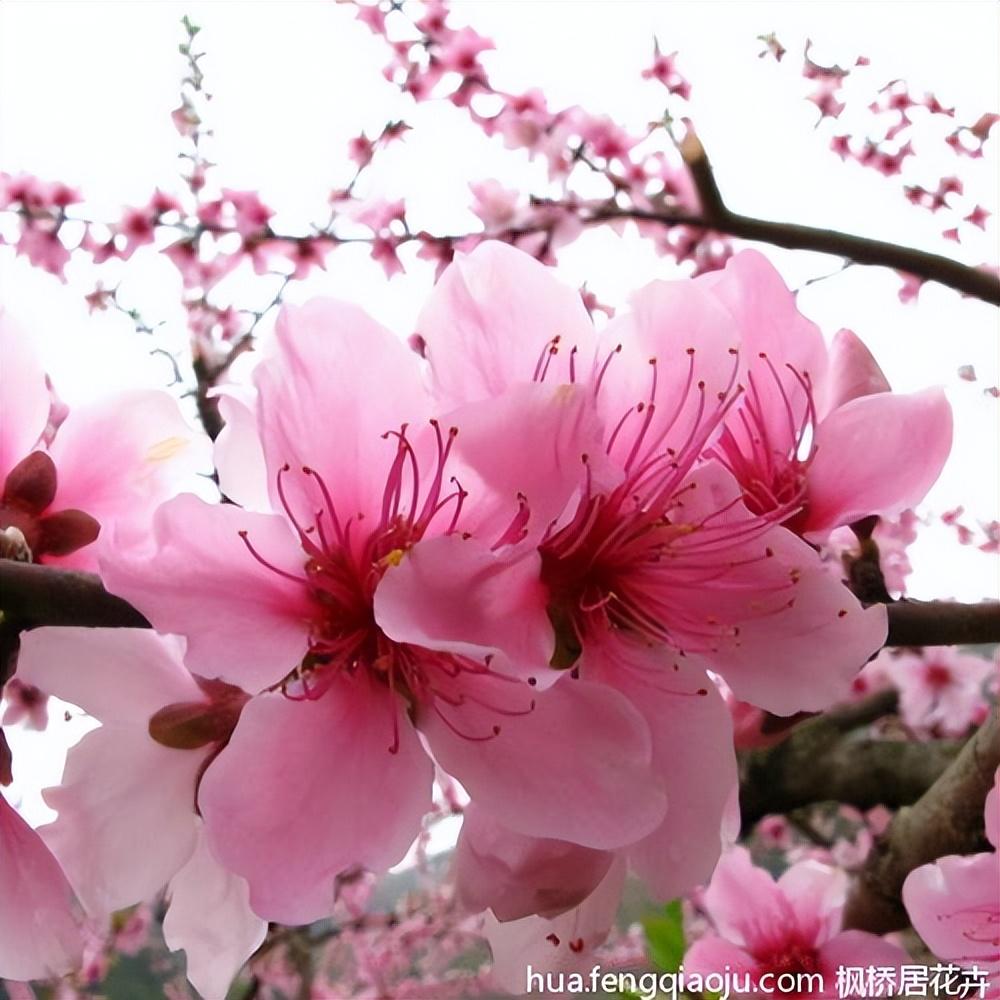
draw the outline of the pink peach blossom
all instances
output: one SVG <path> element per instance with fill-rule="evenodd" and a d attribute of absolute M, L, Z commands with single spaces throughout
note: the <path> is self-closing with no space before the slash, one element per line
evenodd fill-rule
<path fill-rule="evenodd" d="M 969 856 L 945 856 L 930 864 L 918 867 L 907 876 L 902 889 L 903 902 L 914 928 L 938 959 L 985 970 L 989 980 L 988 997 L 1000 997 L 1000 856 L 997 852 L 1000 841 L 1000 769 L 998 769 L 984 807 L 986 834 L 995 850 Z"/>
<path fill-rule="evenodd" d="M 45 435 L 53 403 L 46 379 L 26 336 L 5 313 L 0 313 L 0 352 L 5 360 L 0 373 L 3 403 L 0 424 L 0 475 L 4 482 L 0 498 L 0 530 L 15 527 L 23 536 L 32 560 L 96 570 L 95 540 L 102 529 L 116 528 L 123 536 L 145 533 L 152 509 L 181 486 L 193 483 L 198 472 L 207 467 L 208 445 L 184 420 L 175 401 L 165 392 L 130 391 L 72 410 L 46 444 Z"/>
<path fill-rule="evenodd" d="M 753 865 L 748 850 L 736 846 L 723 856 L 705 893 L 703 903 L 716 932 L 706 934 L 690 947 L 682 960 L 686 973 L 705 976 L 728 968 L 736 977 L 737 995 L 751 995 L 770 986 L 772 990 L 781 974 L 819 974 L 812 988 L 798 993 L 782 992 L 788 996 L 838 996 L 838 966 L 895 968 L 910 961 L 905 951 L 875 935 L 860 931 L 840 930 L 848 880 L 843 871 L 810 860 L 794 864 L 775 882 L 767 872 Z"/>
<path fill-rule="evenodd" d="M 201 773 L 230 735 L 246 696 L 238 690 L 194 677 L 182 664 L 183 642 L 145 630 L 122 629 L 42 628 L 23 635 L 18 674 L 45 685 L 102 722 L 69 751 L 61 785 L 45 791 L 46 802 L 59 813 L 56 821 L 40 829 L 42 837 L 58 858 L 85 909 L 97 919 L 153 897 L 166 887 L 171 900 L 163 928 L 169 948 L 186 950 L 188 978 L 206 996 L 222 996 L 240 968 L 265 935 L 266 923 L 250 910 L 248 883 L 222 867 L 208 849 L 194 805 Z"/>
<path fill-rule="evenodd" d="M 586 681 L 550 686 L 535 676 L 552 655 L 552 631 L 545 610 L 537 556 L 508 561 L 502 551 L 521 538 L 525 506 L 558 512 L 576 487 L 575 456 L 592 423 L 582 394 L 556 386 L 528 386 L 500 412 L 493 406 L 469 406 L 438 423 L 422 384 L 419 358 L 355 307 L 320 301 L 281 313 L 274 348 L 256 370 L 256 396 L 224 400 L 232 424 L 219 443 L 220 486 L 228 498 L 255 510 L 179 497 L 158 509 L 148 546 L 123 546 L 102 564 L 108 586 L 140 607 L 160 630 L 185 635 L 189 667 L 254 691 L 228 744 L 207 769 L 198 794 L 210 845 L 224 865 L 249 880 L 253 909 L 269 918 L 296 924 L 328 913 L 337 876 L 357 865 L 381 871 L 402 858 L 430 804 L 431 764 L 417 734 L 421 731 L 435 757 L 475 796 L 527 835 L 579 839 L 600 848 L 616 846 L 661 822 L 664 797 L 652 772 L 652 746 L 639 714 L 628 699 Z M 464 620 L 461 639 L 447 603 L 432 609 L 396 593 L 394 571 L 410 564 L 417 575 L 443 560 L 467 568 L 490 597 Z M 540 441 L 534 462 L 510 462 L 528 432 Z M 517 632 L 494 644 L 499 620 L 517 621 Z M 489 457 L 472 470 L 469 454 Z"/>
<path fill-rule="evenodd" d="M 698 279 L 736 316 L 749 369 L 743 396 L 727 418 L 722 436 L 709 452 L 727 467 L 742 485 L 750 509 L 763 513 L 786 508 L 788 526 L 811 540 L 820 542 L 832 529 L 870 515 L 894 516 L 919 502 L 937 478 L 951 449 L 952 412 L 940 388 L 904 395 L 891 393 L 883 374 L 863 344 L 851 331 L 841 330 L 828 353 L 817 327 L 797 311 L 794 299 L 768 261 L 756 252 L 746 251 L 736 256 L 724 270 Z"/>
<path fill-rule="evenodd" d="M 988 707 L 983 684 L 996 672 L 994 665 L 983 657 L 961 653 L 953 647 L 929 647 L 921 654 L 907 652 L 885 660 L 885 673 L 900 693 L 900 709 L 904 720 L 908 725 L 923 731 L 932 730 L 951 737 L 965 734 L 972 725 L 981 722 Z"/>

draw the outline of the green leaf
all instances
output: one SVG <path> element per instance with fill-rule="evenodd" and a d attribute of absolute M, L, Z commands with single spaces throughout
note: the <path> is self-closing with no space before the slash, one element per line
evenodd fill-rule
<path fill-rule="evenodd" d="M 642 921 L 646 937 L 648 956 L 654 967 L 663 972 L 676 972 L 680 967 L 685 950 L 685 941 L 681 900 L 677 899 L 667 904 L 661 913 L 657 913 L 647 917 Z"/>

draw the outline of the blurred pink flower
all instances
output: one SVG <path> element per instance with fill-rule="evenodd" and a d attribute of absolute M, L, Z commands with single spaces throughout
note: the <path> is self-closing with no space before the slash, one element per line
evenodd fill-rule
<path fill-rule="evenodd" d="M 998 769 L 984 807 L 986 834 L 995 850 L 969 856 L 945 856 L 932 863 L 918 867 L 907 876 L 902 889 L 903 902 L 914 928 L 931 951 L 940 959 L 968 967 L 973 966 L 985 971 L 989 979 L 988 998 L 1000 997 L 1000 858 L 996 850 L 1000 845 L 1000 769 Z"/>
<path fill-rule="evenodd" d="M 794 864 L 775 882 L 765 870 L 755 867 L 746 848 L 734 847 L 723 856 L 705 893 L 704 905 L 715 929 L 690 946 L 682 963 L 687 974 L 710 975 L 726 968 L 734 977 L 735 995 L 748 995 L 774 988 L 782 974 L 814 974 L 813 988 L 796 992 L 781 990 L 784 996 L 844 997 L 837 972 L 840 966 L 896 968 L 910 961 L 905 951 L 875 935 L 859 931 L 841 931 L 842 912 L 847 892 L 846 873 L 811 860 Z"/>
<path fill-rule="evenodd" d="M 100 531 L 115 526 L 122 536 L 145 533 L 152 509 L 183 485 L 194 484 L 197 473 L 207 466 L 208 443 L 187 424 L 173 398 L 160 391 L 133 391 L 110 396 L 92 405 L 73 408 L 47 445 L 44 438 L 53 404 L 45 376 L 31 349 L 27 334 L 16 326 L 7 314 L 0 312 L 0 340 L 2 400 L 0 415 L 0 529 L 18 529 L 33 561 L 96 570 L 95 542 Z"/>

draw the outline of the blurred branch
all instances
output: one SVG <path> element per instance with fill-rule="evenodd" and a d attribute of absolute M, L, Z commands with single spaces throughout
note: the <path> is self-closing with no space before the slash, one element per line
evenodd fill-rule
<path fill-rule="evenodd" d="M 45 625 L 109 627 L 151 627 L 146 618 L 126 601 L 109 593 L 95 574 L 3 559 L 0 563 L 0 607 L 4 624 L 10 623 L 21 629 Z"/>
<path fill-rule="evenodd" d="M 892 808 L 911 804 L 928 790 L 958 753 L 962 744 L 945 740 L 927 743 L 873 739 L 858 735 L 856 730 L 896 710 L 897 692 L 884 690 L 857 704 L 843 706 L 799 725 L 783 742 L 771 747 L 742 753 L 739 758 L 741 815 L 745 830 L 769 813 L 788 813 L 805 806 L 826 801 L 838 801 L 866 810 L 880 804 Z"/>
<path fill-rule="evenodd" d="M 697 216 L 631 208 L 610 207 L 593 214 L 585 222 L 596 223 L 617 219 L 656 222 L 668 227 L 678 225 L 700 226 L 744 239 L 758 241 L 790 249 L 801 249 L 837 255 L 854 263 L 887 267 L 947 286 L 968 296 L 1000 306 L 1000 278 L 983 269 L 965 265 L 947 257 L 887 242 L 825 229 L 759 219 L 735 213 L 725 206 L 706 152 L 693 132 L 689 131 L 681 146 L 681 154 L 690 172 L 699 197 L 702 213 Z"/>
<path fill-rule="evenodd" d="M 975 604 L 965 604 L 957 602 L 901 600 L 888 605 L 889 631 L 886 646 L 968 645 L 1000 642 L 1000 602 L 988 601 Z"/>
<path fill-rule="evenodd" d="M 867 860 L 845 909 L 845 927 L 883 933 L 906 927 L 910 921 L 899 898 L 905 877 L 917 867 L 949 854 L 971 854 L 986 848 L 983 830 L 983 805 L 1000 761 L 1000 720 L 995 709 L 989 718 L 935 782 L 912 807 L 901 809 Z"/>

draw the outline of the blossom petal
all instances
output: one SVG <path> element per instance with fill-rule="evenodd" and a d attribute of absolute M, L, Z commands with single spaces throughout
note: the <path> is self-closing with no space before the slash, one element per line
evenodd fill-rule
<path fill-rule="evenodd" d="M 417 721 L 440 765 L 460 781 L 474 799 L 512 831 L 530 836 L 570 841 L 588 847 L 608 849 L 638 840 L 657 826 L 664 816 L 665 800 L 660 781 L 651 766 L 651 743 L 646 723 L 625 697 L 601 685 L 568 676 L 537 695 L 532 711 L 524 706 L 524 685 L 512 681 L 505 683 L 487 676 L 464 680 L 459 707 L 424 705 Z"/>
<path fill-rule="evenodd" d="M 614 859 L 613 852 L 599 851 L 563 841 L 522 836 L 506 829 L 474 801 L 466 807 L 456 851 L 455 870 L 456 888 L 462 905 L 473 913 L 490 909 L 501 922 L 534 915 L 550 918 L 575 907 L 590 895 L 606 875 Z"/>
<path fill-rule="evenodd" d="M 777 884 L 788 900 L 794 912 L 799 930 L 809 945 L 813 946 L 824 943 L 840 928 L 843 908 L 846 898 L 848 882 L 845 871 L 811 860 L 805 860 L 792 865 L 779 878 Z"/>
<path fill-rule="evenodd" d="M 418 319 L 417 330 L 426 343 L 435 393 L 446 407 L 497 396 L 515 384 L 531 382 L 537 365 L 546 359 L 550 342 L 558 335 L 561 355 L 567 357 L 574 346 L 578 347 L 585 366 L 590 365 L 594 336 L 592 324 L 578 292 L 558 281 L 553 271 L 525 253 L 500 242 L 484 241 L 465 257 L 458 257 L 442 275 Z M 550 365 L 559 367 L 558 382 L 571 381 L 558 358 L 553 358 Z"/>
<path fill-rule="evenodd" d="M 829 985 L 836 982 L 839 970 L 846 968 L 885 968 L 899 970 L 902 965 L 912 965 L 912 961 L 905 950 L 877 935 L 861 931 L 849 930 L 836 935 L 819 949 L 818 956 L 819 971 L 823 974 L 829 995 L 835 995 Z"/>
<path fill-rule="evenodd" d="M 0 894 L 0 978 L 18 981 L 54 978 L 77 968 L 82 961 L 83 940 L 70 886 L 58 863 L 40 838 L 0 795 Z"/>
<path fill-rule="evenodd" d="M 452 453 L 456 461 L 448 467 L 469 494 L 459 526 L 463 532 L 471 533 L 490 546 L 505 536 L 523 501 L 528 517 L 514 539 L 527 546 L 538 542 L 587 480 L 613 486 L 619 476 L 604 455 L 603 431 L 588 388 L 578 385 L 541 383 L 515 386 L 496 398 L 465 405 L 446 416 L 447 423 L 459 428 Z"/>
<path fill-rule="evenodd" d="M 902 898 L 913 927 L 931 951 L 940 959 L 968 964 L 977 960 L 997 961 L 996 929 L 1000 916 L 1000 902 L 996 888 L 1000 881 L 1000 854 L 989 852 L 963 857 L 950 855 L 914 869 L 903 883 Z"/>
<path fill-rule="evenodd" d="M 55 821 L 39 830 L 61 863 L 87 912 L 103 917 L 126 906 L 153 898 L 188 860 L 195 846 L 194 797 L 197 777 L 206 757 L 205 751 L 170 749 L 152 741 L 142 719 L 138 725 L 107 724 L 87 734 L 68 754 L 61 785 L 45 790 L 45 802 L 59 814 Z"/>
<path fill-rule="evenodd" d="M 358 865 L 381 872 L 400 860 L 419 831 L 421 819 L 431 804 L 432 765 L 402 709 L 387 689 L 361 674 L 337 678 L 325 693 L 314 700 L 293 701 L 280 694 L 261 694 L 246 705 L 230 742 L 208 768 L 201 783 L 199 801 L 213 854 L 225 867 L 248 880 L 252 909 L 265 919 L 300 925 L 328 916 L 332 908 L 336 876 Z M 396 733 L 399 741 L 396 753 L 389 751 Z"/>
<path fill-rule="evenodd" d="M 705 906 L 714 925 L 722 936 L 754 953 L 759 951 L 776 950 L 790 926 L 794 925 L 794 913 L 787 899 L 766 871 L 753 865 L 748 849 L 734 846 L 721 858 L 705 894 Z"/>
<path fill-rule="evenodd" d="M 659 899 L 673 899 L 711 877 L 722 848 L 722 832 L 728 803 L 738 784 L 730 714 L 717 688 L 701 670 L 680 659 L 676 664 L 661 652 L 623 641 L 610 641 L 599 647 L 600 673 L 606 682 L 624 694 L 645 718 L 652 736 L 654 769 L 663 777 L 667 798 L 667 816 L 655 831 L 628 849 L 628 858 L 650 892 Z M 584 654 L 583 673 L 589 679 L 595 656 L 589 648 Z"/>
<path fill-rule="evenodd" d="M 855 398 L 831 414 L 816 428 L 816 453 L 807 473 L 808 509 L 804 532 L 818 534 L 873 514 L 890 517 L 919 503 L 938 477 L 948 457 L 952 441 L 952 411 L 941 389 L 930 389 L 907 395 L 883 393 Z"/>
<path fill-rule="evenodd" d="M 891 388 L 883 372 L 866 346 L 853 332 L 842 328 L 834 337 L 829 350 L 829 368 L 817 402 L 818 413 L 821 419 L 852 399 L 883 392 L 888 392 Z"/>
<path fill-rule="evenodd" d="M 499 922 L 490 913 L 486 916 L 485 931 L 493 956 L 492 982 L 499 988 L 515 995 L 522 995 L 526 990 L 528 967 L 535 974 L 584 972 L 594 966 L 593 950 L 605 941 L 613 925 L 621 898 L 625 875 L 625 863 L 620 859 L 615 862 L 594 892 L 576 908 L 550 920 L 534 916 L 510 922 Z"/>
<path fill-rule="evenodd" d="M 545 610 L 548 595 L 539 578 L 540 558 L 533 552 L 513 561 L 498 556 L 474 540 L 452 535 L 423 540 L 407 553 L 398 565 L 387 570 L 376 591 L 374 603 L 376 621 L 388 637 L 399 642 L 481 659 L 493 652 L 503 652 L 520 674 L 544 675 L 555 646 L 552 629 Z"/>
<path fill-rule="evenodd" d="M 271 511 L 266 463 L 257 427 L 256 406 L 256 393 L 249 387 L 229 385 L 216 391 L 220 414 L 225 422 L 223 428 L 214 444 L 214 461 L 219 480 L 219 486 L 223 495 L 245 509 L 264 512 Z"/>
<path fill-rule="evenodd" d="M 182 663 L 183 644 L 173 637 L 162 637 L 147 629 L 104 629 L 73 627 L 46 627 L 22 633 L 18 666 L 18 678 L 79 707 L 102 722 L 132 724 L 142 728 L 155 712 L 171 703 L 202 700 L 205 696 Z"/>
<path fill-rule="evenodd" d="M 206 437 L 186 423 L 174 398 L 164 391 L 136 391 L 113 396 L 89 406 L 72 409 L 56 435 L 49 451 L 58 471 L 58 484 L 52 510 L 80 509 L 98 521 L 106 535 L 114 527 L 118 542 L 138 542 L 148 533 L 150 516 L 158 505 L 179 492 L 196 488 L 199 474 L 211 469 L 210 446 Z M 66 556 L 46 560 L 63 565 L 96 570 L 97 548 L 86 548 Z"/>
<path fill-rule="evenodd" d="M 160 507 L 154 517 L 151 551 L 122 547 L 107 553 L 101 563 L 105 586 L 138 607 L 159 631 L 183 635 L 188 639 L 186 661 L 191 671 L 206 677 L 219 677 L 253 692 L 280 681 L 300 662 L 308 647 L 309 621 L 313 612 L 303 574 L 304 556 L 282 517 L 245 511 L 232 505 L 210 505 L 191 495 L 182 495 Z M 249 550 L 239 534 L 244 531 L 257 553 L 277 570 L 264 566 Z M 284 574 L 302 578 L 302 584 Z"/>
<path fill-rule="evenodd" d="M 430 416 L 430 401 L 422 383 L 418 359 L 401 341 L 356 306 L 328 299 L 315 299 L 302 306 L 285 306 L 277 320 L 275 347 L 254 372 L 258 394 L 258 424 L 269 476 L 268 486 L 273 507 L 280 510 L 283 503 L 278 491 L 278 472 L 287 464 L 290 473 L 283 489 L 296 518 L 307 526 L 326 505 L 315 478 L 301 474 L 304 466 L 318 471 L 337 507 L 341 522 L 359 514 L 375 519 L 380 512 L 386 477 L 396 452 L 395 442 L 381 439 L 387 432 L 398 431 L 404 423 L 419 428 Z"/>
<path fill-rule="evenodd" d="M 225 871 L 211 855 L 204 833 L 200 832 L 195 850 L 190 860 L 172 879 L 169 886 L 170 904 L 162 925 L 165 942 L 172 951 L 185 950 L 188 979 L 205 998 L 225 997 L 233 980 L 246 961 L 263 941 L 267 932 L 267 923 L 251 911 L 249 904 L 249 888 L 244 879 Z"/>

